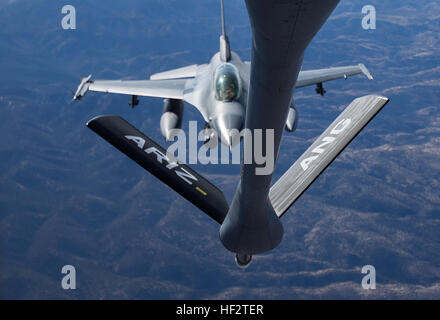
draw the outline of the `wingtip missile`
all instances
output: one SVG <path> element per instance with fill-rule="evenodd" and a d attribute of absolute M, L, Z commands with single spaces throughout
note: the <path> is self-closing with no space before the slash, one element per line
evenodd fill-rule
<path fill-rule="evenodd" d="M 76 92 L 75 92 L 72 100 L 79 100 L 85 95 L 89 88 L 89 85 L 93 82 L 90 80 L 93 74 L 90 74 L 90 75 L 84 78 L 82 78 L 80 83 L 78 87 Z"/>
<path fill-rule="evenodd" d="M 369 80 L 373 80 L 373 77 L 364 64 L 363 65 L 362 63 L 358 65 L 362 72 Z"/>

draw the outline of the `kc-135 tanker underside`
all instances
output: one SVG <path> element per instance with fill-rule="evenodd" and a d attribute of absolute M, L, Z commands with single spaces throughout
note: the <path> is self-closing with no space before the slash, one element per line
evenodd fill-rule
<path fill-rule="evenodd" d="M 160 123 L 161 132 L 166 140 L 172 140 L 174 130 L 181 128 L 184 105 L 183 101 L 196 107 L 206 121 L 206 127 L 217 133 L 206 140 L 217 139 L 226 146 L 232 147 L 236 140 L 231 138 L 231 131 L 238 130 L 272 129 L 274 133 L 274 164 L 276 162 L 283 131 L 295 132 L 298 121 L 298 114 L 292 98 L 295 88 L 316 85 L 316 94 L 325 95 L 324 82 L 363 73 L 369 80 L 373 78 L 363 64 L 314 70 L 300 70 L 306 48 L 337 5 L 340 0 L 296 0 L 280 1 L 246 0 L 253 36 L 251 62 L 244 61 L 230 49 L 230 42 L 226 32 L 223 5 L 221 0 L 222 32 L 220 39 L 220 49 L 207 64 L 189 66 L 152 75 L 149 80 L 92 80 L 91 75 L 83 79 L 72 99 L 79 100 L 89 91 L 123 94 L 130 95 L 130 105 L 134 107 L 139 104 L 139 96 L 164 97 L 164 108 Z M 283 229 L 280 219 L 302 194 L 387 103 L 388 98 L 369 95 L 354 100 L 276 182 L 272 184 L 273 171 L 268 174 L 258 175 L 255 170 L 261 165 L 253 160 L 249 163 L 242 163 L 240 180 L 231 203 L 227 202 L 221 190 L 191 168 L 166 153 L 165 149 L 120 117 L 116 116 L 98 116 L 87 123 L 88 127 L 196 206 L 220 225 L 220 240 L 226 248 L 236 254 L 236 261 L 239 266 L 249 265 L 252 255 L 272 250 L 282 241 Z M 245 145 L 248 138 L 245 134 L 242 140 Z"/>

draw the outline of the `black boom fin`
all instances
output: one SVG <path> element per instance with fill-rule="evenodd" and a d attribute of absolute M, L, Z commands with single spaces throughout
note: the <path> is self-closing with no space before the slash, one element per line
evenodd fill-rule
<path fill-rule="evenodd" d="M 166 155 L 166 150 L 134 127 L 124 119 L 118 116 L 99 116 L 86 123 L 88 127 L 130 158 L 181 195 L 216 221 L 221 224 L 227 214 L 229 207 L 224 195 L 220 190 L 207 180 L 188 166 L 181 164 L 174 158 L 170 155 Z"/>

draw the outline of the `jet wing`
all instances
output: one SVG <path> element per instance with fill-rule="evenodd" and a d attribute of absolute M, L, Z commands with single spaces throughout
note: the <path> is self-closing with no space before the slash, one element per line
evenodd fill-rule
<path fill-rule="evenodd" d="M 132 81 L 116 80 L 100 80 L 94 81 L 89 85 L 89 90 L 110 93 L 126 94 L 131 95 L 144 96 L 168 98 L 179 99 L 183 99 L 185 89 L 187 88 L 188 80 L 182 79 L 176 79 L 174 80 L 136 80 Z"/>
<path fill-rule="evenodd" d="M 296 84 L 296 88 L 312 85 L 328 81 L 347 77 L 363 73 L 371 81 L 373 78 L 364 64 L 360 64 L 355 66 L 349 66 L 337 67 L 321 69 L 301 71 L 299 73 Z"/>
<path fill-rule="evenodd" d="M 163 98 L 182 99 L 184 98 L 185 90 L 191 90 L 193 87 L 194 79 L 181 79 L 159 80 L 90 80 L 90 75 L 82 81 L 73 99 L 76 100 L 82 98 L 88 90 L 93 91 L 109 93 L 123 94 L 141 96 L 159 97 Z"/>
<path fill-rule="evenodd" d="M 368 95 L 354 100 L 302 155 L 284 174 L 271 188 L 269 194 L 269 198 L 274 209 L 277 215 L 281 217 L 290 207 L 294 203 L 343 150 L 372 119 L 389 101 L 387 98 L 373 95 Z"/>
<path fill-rule="evenodd" d="M 320 69 L 308 70 L 300 71 L 298 75 L 297 81 L 295 87 L 296 88 L 317 84 L 333 80 L 344 78 L 355 75 L 360 74 L 364 74 L 369 80 L 373 80 L 373 77 L 363 63 L 358 65 L 350 66 L 336 67 Z M 251 62 L 247 61 L 245 63 L 248 68 L 250 74 Z"/>

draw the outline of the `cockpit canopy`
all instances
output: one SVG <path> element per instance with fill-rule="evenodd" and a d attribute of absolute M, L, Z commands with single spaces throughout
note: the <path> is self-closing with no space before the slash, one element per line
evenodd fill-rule
<path fill-rule="evenodd" d="M 216 71 L 215 76 L 215 97 L 218 101 L 222 101 L 229 102 L 235 100 L 239 98 L 241 93 L 241 83 L 238 70 L 235 66 L 229 63 L 226 63 L 219 66 Z"/>

